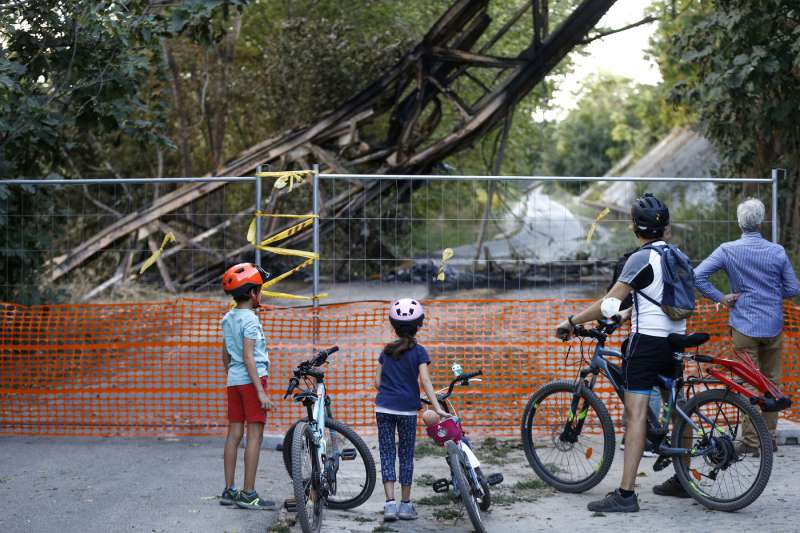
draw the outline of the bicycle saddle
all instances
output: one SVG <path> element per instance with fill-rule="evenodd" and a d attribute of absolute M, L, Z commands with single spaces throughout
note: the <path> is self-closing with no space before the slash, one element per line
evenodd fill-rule
<path fill-rule="evenodd" d="M 681 334 L 673 333 L 668 335 L 668 340 L 673 348 L 677 351 L 681 351 L 687 348 L 697 347 L 705 343 L 710 339 L 710 335 L 706 333 L 692 333 L 687 335 Z"/>

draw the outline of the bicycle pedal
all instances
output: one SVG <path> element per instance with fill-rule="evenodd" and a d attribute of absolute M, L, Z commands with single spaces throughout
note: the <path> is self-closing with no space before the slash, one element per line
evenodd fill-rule
<path fill-rule="evenodd" d="M 449 488 L 451 484 L 450 480 L 446 479 L 447 478 L 443 478 L 437 480 L 433 482 L 432 487 L 435 493 L 444 493 L 449 492 Z"/>
<path fill-rule="evenodd" d="M 288 498 L 284 501 L 284 507 L 288 513 L 295 513 L 297 512 L 297 508 L 295 499 L 292 497 Z"/>
<path fill-rule="evenodd" d="M 653 466 L 653 470 L 656 472 L 660 471 L 664 469 L 670 465 L 672 461 L 672 458 L 667 456 L 659 456 L 659 458 L 654 462 Z"/>
<path fill-rule="evenodd" d="M 357 453 L 356 449 L 352 448 L 341 449 L 340 455 L 341 459 L 345 461 L 355 460 L 357 457 Z"/>
<path fill-rule="evenodd" d="M 486 479 L 487 484 L 491 486 L 494 486 L 499 484 L 503 482 L 504 478 L 502 474 L 500 473 L 493 473 L 495 474 L 490 474 Z"/>

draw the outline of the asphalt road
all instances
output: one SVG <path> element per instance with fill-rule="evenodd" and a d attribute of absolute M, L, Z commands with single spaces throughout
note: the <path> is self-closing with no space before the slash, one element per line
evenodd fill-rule
<path fill-rule="evenodd" d="M 66 439 L 4 437 L 0 439 L 0 529 L 3 533 L 181 532 L 265 532 L 275 519 L 278 511 L 250 511 L 221 506 L 215 497 L 224 487 L 222 460 L 223 438 L 173 442 L 149 439 Z M 284 472 L 279 452 L 265 450 L 261 457 L 256 488 L 263 497 L 282 502 L 289 493 L 288 478 Z M 240 450 L 237 484 L 241 486 L 243 450 Z"/>
<path fill-rule="evenodd" d="M 163 441 L 152 439 L 64 439 L 1 437 L 0 442 L 0 532 L 73 533 L 103 532 L 264 533 L 275 524 L 275 531 L 300 531 L 285 511 L 247 511 L 219 506 L 216 496 L 222 489 L 222 439 Z M 664 480 L 671 472 L 654 473 L 651 468 L 653 459 L 643 459 L 637 483 L 642 512 L 631 515 L 597 515 L 586 511 L 585 505 L 618 485 L 623 456 L 618 450 L 610 473 L 598 487 L 584 494 L 562 494 L 546 488 L 525 489 L 537 480 L 517 446 L 501 457 L 492 457 L 491 451 L 479 443 L 476 452 L 488 472 L 502 471 L 507 480 L 496 490 L 508 503 L 499 502 L 484 518 L 488 532 L 587 531 L 598 533 L 657 531 L 703 532 L 732 531 L 797 532 L 800 500 L 800 446 L 780 446 L 767 489 L 754 504 L 736 513 L 711 512 L 691 500 L 658 497 L 652 494 L 652 486 Z M 382 526 L 383 494 L 379 483 L 370 501 L 352 511 L 328 511 L 322 531 L 329 533 L 392 531 L 402 533 L 454 533 L 471 531 L 467 520 L 455 505 L 425 505 L 424 500 L 433 494 L 420 477 L 441 477 L 447 474 L 444 458 L 436 452 L 416 459 L 414 496 L 421 519 Z M 257 488 L 262 495 L 281 503 L 291 490 L 278 451 L 264 450 L 260 462 Z M 368 440 L 376 457 L 374 438 Z"/>

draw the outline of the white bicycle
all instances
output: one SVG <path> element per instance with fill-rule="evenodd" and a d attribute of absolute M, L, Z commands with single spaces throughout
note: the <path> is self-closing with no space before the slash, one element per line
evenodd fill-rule
<path fill-rule="evenodd" d="M 324 508 L 349 509 L 362 504 L 370 497 L 374 489 L 376 478 L 375 463 L 367 445 L 352 429 L 332 417 L 330 396 L 326 396 L 324 373 L 319 367 L 326 363 L 329 356 L 339 350 L 334 346 L 317 354 L 313 359 L 301 363 L 295 368 L 284 398 L 299 388 L 292 400 L 302 403 L 307 411 L 307 417 L 296 422 L 289 430 L 284 439 L 283 453 L 286 468 L 292 478 L 294 498 L 286 503 L 287 510 L 297 513 L 297 518 L 304 533 L 318 533 L 322 525 Z M 343 468 L 344 461 L 348 462 L 348 468 Z M 300 386 L 301 380 L 306 387 Z"/>

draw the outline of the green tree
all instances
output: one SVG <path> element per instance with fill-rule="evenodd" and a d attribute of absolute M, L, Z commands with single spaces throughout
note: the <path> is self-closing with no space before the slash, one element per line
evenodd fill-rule
<path fill-rule="evenodd" d="M 657 116 L 659 104 L 657 87 L 637 84 L 626 78 L 605 74 L 587 79 L 581 90 L 581 95 L 576 107 L 554 126 L 553 149 L 546 152 L 542 169 L 545 174 L 571 176 L 602 176 L 619 160 L 632 151 L 640 155 L 664 133 L 665 127 L 651 117 Z"/>
<path fill-rule="evenodd" d="M 695 118 L 699 131 L 713 142 L 720 154 L 723 175 L 766 177 L 775 166 L 789 168 L 789 177 L 780 185 L 781 240 L 796 256 L 800 251 L 800 199 L 797 176 L 800 165 L 800 8 L 795 0 L 720 0 L 705 2 L 684 0 L 675 3 L 675 18 L 666 17 L 662 23 L 655 46 L 665 80 L 672 88 L 672 101 L 686 110 L 688 116 Z"/>

